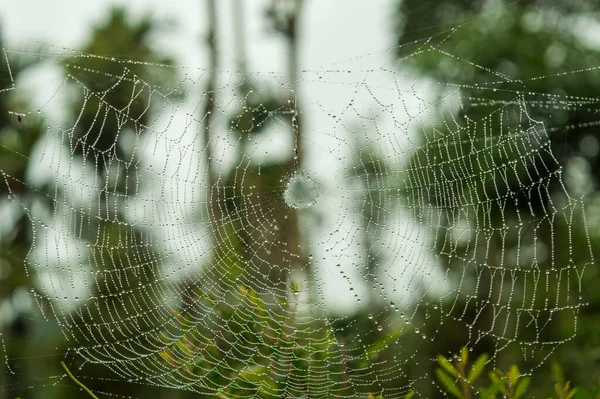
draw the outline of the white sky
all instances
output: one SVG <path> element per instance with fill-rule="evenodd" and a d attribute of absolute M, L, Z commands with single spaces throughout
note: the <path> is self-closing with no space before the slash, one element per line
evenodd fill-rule
<path fill-rule="evenodd" d="M 396 164 L 402 159 L 398 149 L 408 145 L 406 131 L 396 134 L 393 122 L 417 121 L 406 116 L 406 102 L 413 115 L 427 116 L 427 104 L 420 98 L 407 94 L 400 104 L 396 83 L 409 88 L 415 79 L 403 78 L 401 74 L 378 71 L 378 67 L 392 68 L 392 28 L 393 0 L 307 0 L 302 21 L 300 70 L 334 70 L 322 74 L 323 81 L 311 72 L 302 76 L 301 99 L 305 104 L 305 132 L 311 145 L 306 152 L 306 168 L 325 187 L 322 199 L 315 209 L 326 218 L 321 234 L 313 238 L 311 250 L 319 260 L 325 299 L 329 305 L 348 310 L 357 306 L 345 280 L 339 277 L 339 270 L 331 267 L 340 262 L 347 262 L 346 274 L 354 281 L 361 280 L 357 268 L 349 266 L 356 261 L 357 243 L 351 239 L 357 228 L 349 214 L 354 210 L 348 202 L 350 192 L 338 184 L 346 178 L 348 165 L 340 161 L 349 157 L 348 146 L 339 145 L 351 136 L 343 126 L 358 119 L 357 112 L 345 108 L 353 98 L 355 108 L 369 115 L 381 114 L 376 124 L 381 133 L 390 136 L 377 144 L 393 156 Z M 176 57 L 178 64 L 193 68 L 207 68 L 205 50 L 202 46 L 206 24 L 203 0 L 88 1 L 70 0 L 55 2 L 33 0 L 3 1 L 1 14 L 3 34 L 9 49 L 25 49 L 36 46 L 38 41 L 56 48 L 76 48 L 84 44 L 91 27 L 104 18 L 110 5 L 125 5 L 139 15 L 149 10 L 157 17 L 173 18 L 178 23 L 176 31 L 164 37 L 160 42 Z M 246 0 L 248 58 L 251 71 L 284 73 L 286 59 L 282 40 L 267 31 L 264 10 L 267 0 Z M 430 271 L 433 260 L 421 254 L 426 233 L 413 223 L 399 220 L 395 237 L 389 237 L 395 251 L 403 251 L 413 259 L 403 266 L 396 260 L 384 273 L 406 280 L 412 277 L 407 268 Z M 218 0 L 222 68 L 233 69 L 231 0 Z M 54 78 L 34 79 L 24 85 L 39 94 L 56 90 L 62 78 L 55 74 Z M 407 300 L 411 293 L 394 283 L 386 282 L 387 289 L 396 293 L 395 301 Z M 152 155 L 154 164 L 170 164 L 169 155 L 159 152 Z M 54 99 L 47 108 L 46 112 L 59 113 L 60 102 Z M 189 147 L 181 147 L 175 159 L 179 165 Z M 68 292 L 69 288 L 54 281 L 52 290 Z M 178 240 L 170 231 L 164 235 L 174 242 Z M 395 105 L 392 110 L 382 110 L 381 104 Z M 365 295 L 364 288 L 354 285 L 360 296 Z M 359 86 L 363 79 L 371 91 Z M 330 118 L 329 113 L 336 115 L 336 119 Z M 363 72 L 372 68 L 374 73 Z M 190 232 L 180 231 L 180 236 Z"/>

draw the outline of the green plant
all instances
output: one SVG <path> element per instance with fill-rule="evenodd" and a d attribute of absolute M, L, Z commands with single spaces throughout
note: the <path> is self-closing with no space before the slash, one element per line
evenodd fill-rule
<path fill-rule="evenodd" d="M 576 388 L 571 388 L 570 385 L 570 381 L 567 381 L 567 382 L 563 384 L 559 383 L 560 382 L 555 383 L 555 391 L 557 395 L 558 399 L 569 399 L 573 398 L 576 393 L 578 389 Z"/>
<path fill-rule="evenodd" d="M 454 363 L 440 354 L 437 359 L 440 367 L 436 369 L 436 373 L 437 377 L 444 389 L 455 397 L 461 399 L 467 399 L 471 398 L 474 392 L 478 392 L 481 398 L 489 399 L 498 397 L 500 395 L 505 398 L 512 399 L 518 399 L 523 397 L 527 390 L 530 382 L 530 378 L 522 376 L 516 365 L 511 366 L 507 372 L 496 370 L 489 373 L 490 382 L 488 385 L 477 387 L 476 383 L 484 370 L 489 358 L 487 354 L 480 355 L 468 369 L 469 354 L 467 348 L 462 348 L 458 358 Z"/>
<path fill-rule="evenodd" d="M 494 399 L 498 398 L 515 399 L 524 398 L 530 384 L 530 377 L 523 375 L 517 365 L 511 365 L 507 372 L 497 369 L 489 373 L 489 384 L 482 384 L 479 377 L 482 375 L 489 358 L 488 354 L 482 354 L 468 367 L 469 363 L 468 350 L 462 347 L 460 354 L 454 362 L 443 356 L 439 355 L 437 359 L 439 366 L 435 372 L 442 387 L 446 392 L 459 399 L 466 399 L 474 397 L 485 399 Z M 580 386 L 572 387 L 570 381 L 565 381 L 564 373 L 558 363 L 554 362 L 552 366 L 552 373 L 554 377 L 553 396 L 547 398 L 566 399 L 600 399 L 600 384 L 589 389 Z"/>
<path fill-rule="evenodd" d="M 589 389 L 581 386 L 571 387 L 571 382 L 566 380 L 564 372 L 562 368 L 558 362 L 554 361 L 551 366 L 555 382 L 554 387 L 554 391 L 558 399 L 600 399 L 600 385 L 597 385 Z"/>
<path fill-rule="evenodd" d="M 98 399 L 98 397 L 94 394 L 93 394 L 91 390 L 84 385 L 84 384 L 77 380 L 67 367 L 65 363 L 62 360 L 60 363 L 62 367 L 71 380 L 72 380 L 94 399 Z"/>
<path fill-rule="evenodd" d="M 217 300 L 209 293 L 195 292 L 195 305 L 206 310 L 203 329 L 198 329 L 186 313 L 177 314 L 178 329 L 184 333 L 174 341 L 166 332 L 158 337 L 165 349 L 160 352 L 161 362 L 169 368 L 177 370 L 173 375 L 189 381 L 196 381 L 199 392 L 203 394 L 202 387 L 210 387 L 220 399 L 244 396 L 276 399 L 283 396 L 288 379 L 300 380 L 308 393 L 323 386 L 328 387 L 328 395 L 335 396 L 344 390 L 344 372 L 337 363 L 343 356 L 335 338 L 333 328 L 324 325 L 312 323 L 300 323 L 296 320 L 297 310 L 297 294 L 302 288 L 296 283 L 290 283 L 288 298 L 280 298 L 275 302 L 268 303 L 253 289 L 241 285 L 229 293 L 226 301 Z M 205 331 L 216 331 L 214 335 L 206 334 Z"/>

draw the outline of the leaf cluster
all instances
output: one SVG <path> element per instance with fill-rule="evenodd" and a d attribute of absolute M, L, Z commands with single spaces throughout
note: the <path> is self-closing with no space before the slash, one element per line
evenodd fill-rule
<path fill-rule="evenodd" d="M 496 369 L 488 373 L 489 379 L 487 383 L 482 382 L 480 378 L 489 362 L 489 356 L 485 354 L 480 355 L 469 367 L 469 352 L 466 348 L 462 348 L 458 357 L 454 362 L 439 354 L 437 360 L 439 366 L 435 372 L 438 380 L 443 390 L 458 399 L 466 399 L 474 397 L 486 399 L 504 398 L 511 399 L 525 398 L 532 378 L 521 373 L 517 365 L 511 365 L 507 371 Z M 580 386 L 572 387 L 570 381 L 565 381 L 563 373 L 556 363 L 553 368 L 554 376 L 556 381 L 553 388 L 553 395 L 547 398 L 566 399 L 600 399 L 600 385 L 589 389 Z"/>
<path fill-rule="evenodd" d="M 521 373 L 516 365 L 511 366 L 507 372 L 497 369 L 489 373 L 489 384 L 480 385 L 479 380 L 482 375 L 489 360 L 489 356 L 485 354 L 480 355 L 469 367 L 469 352 L 466 348 L 462 348 L 458 359 L 453 362 L 439 354 L 437 359 L 440 367 L 436 371 L 436 376 L 444 389 L 458 399 L 470 399 L 475 393 L 479 393 L 477 397 L 488 399 L 500 397 L 511 399 L 517 399 L 522 398 L 527 391 L 530 381 L 530 377 L 525 376 Z"/>

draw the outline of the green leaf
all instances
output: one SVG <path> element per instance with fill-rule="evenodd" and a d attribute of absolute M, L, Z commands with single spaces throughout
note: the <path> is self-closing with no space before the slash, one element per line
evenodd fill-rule
<path fill-rule="evenodd" d="M 497 372 L 490 372 L 489 375 L 490 380 L 491 380 L 494 385 L 503 385 L 503 383 L 499 376 Z"/>
<path fill-rule="evenodd" d="M 553 361 L 551 365 L 551 368 L 553 376 L 556 382 L 562 385 L 563 384 L 565 383 L 565 378 L 563 369 L 557 361 Z"/>
<path fill-rule="evenodd" d="M 298 282 L 294 281 L 293 280 L 290 284 L 291 291 L 294 293 L 296 293 L 300 291 L 300 287 Z"/>
<path fill-rule="evenodd" d="M 475 382 L 479 376 L 480 376 L 484 369 L 489 357 L 488 356 L 487 354 L 482 354 L 475 362 L 472 366 L 470 371 L 468 375 L 468 381 L 471 383 Z"/>
<path fill-rule="evenodd" d="M 463 347 L 460 352 L 460 363 L 462 366 L 464 371 L 464 367 L 466 367 L 468 360 L 468 349 L 465 347 Z"/>
<path fill-rule="evenodd" d="M 438 378 L 441 383 L 447 391 L 456 397 L 460 399 L 465 399 L 462 393 L 456 384 L 456 382 L 445 372 L 441 369 L 437 368 L 435 371 Z"/>
<path fill-rule="evenodd" d="M 188 357 L 193 357 L 194 353 L 190 349 L 183 341 L 183 337 L 182 339 L 176 342 L 176 346 L 181 350 L 181 352 Z"/>
<path fill-rule="evenodd" d="M 509 384 L 512 386 L 516 386 L 518 379 L 519 381 L 520 372 L 517 366 L 516 365 L 512 365 L 509 370 L 507 374 L 509 380 Z"/>
<path fill-rule="evenodd" d="M 555 387 L 555 391 L 559 398 L 562 398 L 563 390 L 561 384 L 560 385 L 557 381 L 554 386 Z"/>
<path fill-rule="evenodd" d="M 388 345 L 397 341 L 404 331 L 406 325 L 401 325 L 393 331 L 386 335 L 382 338 L 376 341 L 365 349 L 365 358 L 370 361 L 371 356 L 385 349 Z"/>
<path fill-rule="evenodd" d="M 514 399 L 518 399 L 522 397 L 526 392 L 528 388 L 530 382 L 530 378 L 528 377 L 523 377 L 518 383 L 516 387 L 514 395 Z"/>
<path fill-rule="evenodd" d="M 438 355 L 437 360 L 438 360 L 438 364 L 449 374 L 454 377 L 458 377 L 459 373 L 457 369 L 444 357 L 442 355 Z"/>
<path fill-rule="evenodd" d="M 500 391 L 498 385 L 491 383 L 488 387 L 484 387 L 479 389 L 480 395 L 480 399 L 496 399 L 496 394 Z"/>
<path fill-rule="evenodd" d="M 246 367 L 240 371 L 238 375 L 238 379 L 252 383 L 258 383 L 267 377 L 268 373 L 267 372 L 267 367 L 262 365 L 252 365 Z"/>
<path fill-rule="evenodd" d="M 416 393 L 416 391 L 414 390 L 412 390 L 408 392 L 404 398 L 405 399 L 412 399 L 412 398 Z"/>
<path fill-rule="evenodd" d="M 506 383 L 507 378 L 501 370 L 494 370 L 496 371 L 490 373 L 489 375 L 490 379 L 497 388 L 499 392 L 504 393 L 502 394 L 507 394 Z"/>

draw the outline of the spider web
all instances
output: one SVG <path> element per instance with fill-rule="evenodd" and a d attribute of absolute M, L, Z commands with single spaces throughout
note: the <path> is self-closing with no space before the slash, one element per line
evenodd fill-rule
<path fill-rule="evenodd" d="M 426 396 L 431 383 L 425 372 L 446 349 L 443 334 L 451 328 L 461 332 L 461 346 L 490 351 L 493 366 L 505 352 L 528 361 L 532 372 L 562 343 L 574 336 L 578 311 L 583 304 L 578 285 L 585 266 L 594 262 L 588 242 L 588 253 L 574 257 L 572 242 L 554 242 L 558 231 L 570 237 L 574 226 L 587 226 L 582 199 L 569 194 L 549 141 L 554 131 L 543 118 L 546 108 L 592 110 L 598 100 L 527 91 L 527 84 L 490 71 L 491 81 L 461 85 L 416 77 L 402 66 L 412 58 L 431 53 L 460 65 L 472 65 L 426 41 L 417 43 L 393 69 L 377 65 L 363 70 L 372 55 L 360 56 L 332 69 L 304 70 L 296 83 L 274 73 L 217 72 L 216 91 L 199 96 L 209 71 L 147 64 L 155 74 L 177 72 L 178 82 L 171 87 L 156 87 L 133 73 L 134 61 L 83 54 L 15 53 L 71 66 L 71 74 L 56 83 L 38 112 L 22 114 L 23 123 L 44 125 L 45 134 L 37 157 L 29 159 L 31 175 L 27 182 L 2 171 L 10 203 L 18 203 L 29 216 L 34 239 L 25 266 L 37 282 L 32 293 L 45 321 L 56 322 L 68 346 L 64 358 L 82 381 L 92 381 L 99 368 L 107 385 L 119 382 L 173 388 L 224 397 L 363 397 L 373 391 L 387 398 L 402 397 L 412 389 Z M 19 191 L 33 189 L 51 205 L 47 211 L 20 200 Z M 73 116 L 59 110 L 66 98 L 76 98 L 81 111 Z M 215 95 L 213 115 L 201 113 L 206 100 Z M 90 59 L 106 66 L 95 70 L 85 65 Z M 81 122 L 93 114 L 91 125 Z M 552 329 L 560 321 L 561 333 Z"/>

